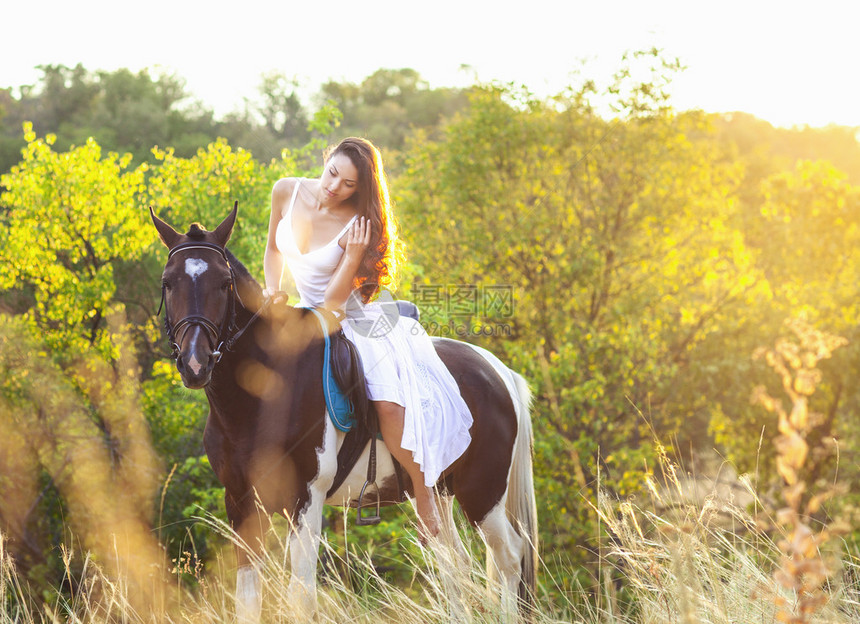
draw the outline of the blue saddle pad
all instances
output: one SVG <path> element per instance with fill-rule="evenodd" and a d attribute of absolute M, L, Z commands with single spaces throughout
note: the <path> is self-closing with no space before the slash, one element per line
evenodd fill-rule
<path fill-rule="evenodd" d="M 325 401 L 328 413 L 333 424 L 337 429 L 346 433 L 356 426 L 355 412 L 353 404 L 335 381 L 331 366 L 331 344 L 328 325 L 324 317 L 319 311 L 312 308 L 307 308 L 316 315 L 322 327 L 324 338 L 324 351 L 323 374 L 322 382 Z"/>

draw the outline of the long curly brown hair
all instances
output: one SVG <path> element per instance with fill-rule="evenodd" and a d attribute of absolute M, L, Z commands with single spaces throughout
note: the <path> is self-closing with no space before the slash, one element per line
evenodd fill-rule
<path fill-rule="evenodd" d="M 359 291 L 364 302 L 369 302 L 383 287 L 393 291 L 396 287 L 399 269 L 405 261 L 404 245 L 398 234 L 398 228 L 390 198 L 387 179 L 379 150 L 368 140 L 356 137 L 350 137 L 343 140 L 326 155 L 325 161 L 338 154 L 345 154 L 357 169 L 358 177 L 354 200 L 359 216 L 364 216 L 371 221 L 371 241 L 355 277 L 353 287 Z"/>

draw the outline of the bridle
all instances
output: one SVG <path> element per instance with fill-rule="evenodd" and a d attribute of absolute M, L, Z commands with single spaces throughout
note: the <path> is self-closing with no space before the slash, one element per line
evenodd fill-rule
<path fill-rule="evenodd" d="M 172 356 L 174 360 L 178 359 L 180 352 L 179 344 L 187 331 L 196 326 L 202 327 L 213 349 L 212 355 L 215 359 L 216 363 L 220 361 L 224 351 L 229 349 L 247 328 L 247 326 L 228 339 L 227 335 L 235 326 L 235 304 L 237 299 L 241 302 L 238 293 L 235 289 L 235 275 L 224 248 L 220 246 L 202 241 L 192 241 L 178 245 L 169 251 L 168 261 L 177 253 L 195 249 L 206 249 L 213 250 L 219 253 L 227 265 L 231 275 L 228 302 L 228 310 L 219 326 L 202 315 L 189 315 L 172 324 L 169 318 L 168 311 L 165 305 L 166 286 L 163 282 L 161 301 L 156 315 L 160 314 L 162 307 L 164 307 L 164 325 L 172 350 Z M 258 314 L 253 317 L 251 322 L 257 318 Z"/>

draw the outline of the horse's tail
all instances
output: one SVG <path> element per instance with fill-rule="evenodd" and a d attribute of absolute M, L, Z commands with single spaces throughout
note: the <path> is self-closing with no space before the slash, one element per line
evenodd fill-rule
<path fill-rule="evenodd" d="M 532 396 L 526 380 L 519 374 L 512 372 L 516 388 L 516 396 L 513 396 L 518 422 L 518 430 L 514 446 L 507 494 L 506 509 L 509 519 L 524 541 L 525 550 L 521 564 L 522 568 L 518 590 L 518 596 L 521 602 L 527 609 L 535 607 L 535 603 L 538 562 L 538 525 L 533 476 L 533 436 L 530 409 Z"/>

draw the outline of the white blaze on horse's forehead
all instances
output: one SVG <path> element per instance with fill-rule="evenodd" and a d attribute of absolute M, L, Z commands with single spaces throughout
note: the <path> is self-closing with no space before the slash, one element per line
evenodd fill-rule
<path fill-rule="evenodd" d="M 185 272 L 194 280 L 208 269 L 208 264 L 203 260 L 196 258 L 187 258 L 185 262 Z"/>

